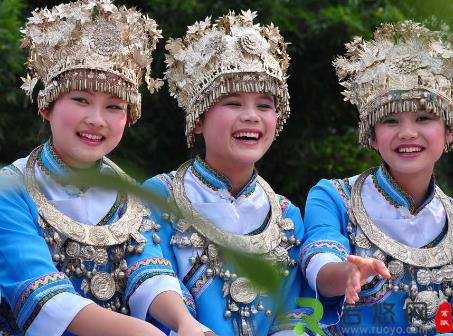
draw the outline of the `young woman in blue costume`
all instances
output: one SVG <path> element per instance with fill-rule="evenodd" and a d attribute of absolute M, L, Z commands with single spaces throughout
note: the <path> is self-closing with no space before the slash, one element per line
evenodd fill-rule
<path fill-rule="evenodd" d="M 41 79 L 45 87 L 38 94 L 39 114 L 50 124 L 52 135 L 49 141 L 33 150 L 29 156 L 18 160 L 1 170 L 2 185 L 10 184 L 0 194 L 0 290 L 3 297 L 2 319 L 8 326 L 2 325 L 1 333 L 16 335 L 164 335 L 145 319 L 153 317 L 184 335 L 202 335 L 202 329 L 183 303 L 180 286 L 168 260 L 163 257 L 157 241 L 156 225 L 146 218 L 150 213 L 140 200 L 130 195 L 92 187 L 84 189 L 61 183 L 59 179 L 74 170 L 92 169 L 130 179 L 119 167 L 105 157 L 121 140 L 125 126 L 134 124 L 140 116 L 140 95 L 138 90 L 145 67 L 145 78 L 152 92 L 156 84 L 149 76 L 151 56 L 160 34 L 154 21 L 132 9 L 118 8 L 108 1 L 89 0 L 64 4 L 48 9 L 34 11 L 25 28 L 23 46 L 30 48 L 28 67 L 31 73 L 23 86 L 31 95 L 37 81 Z M 12 314 L 5 315 L 8 308 Z"/>
<path fill-rule="evenodd" d="M 302 322 L 302 311 L 296 311 L 296 298 L 300 296 L 301 280 L 296 261 L 303 232 L 303 225 L 299 209 L 283 196 L 276 195 L 268 184 L 256 173 L 255 164 L 267 151 L 289 115 L 289 99 L 286 81 L 286 72 L 289 60 L 285 44 L 276 27 L 253 24 L 255 13 L 244 10 L 240 16 L 231 11 L 211 25 L 210 18 L 189 27 L 186 36 L 181 39 L 170 39 L 166 44 L 168 69 L 166 75 L 171 93 L 186 113 L 186 135 L 189 148 L 194 145 L 195 137 L 204 144 L 206 152 L 183 164 L 177 171 L 156 176 L 144 183 L 146 187 L 175 203 L 181 216 L 164 213 L 153 219 L 162 226 L 161 236 L 164 255 L 175 265 L 179 278 L 194 297 L 198 320 L 208 329 L 220 335 L 260 335 L 293 333 L 292 329 L 297 322 Z M 223 262 L 218 247 L 224 245 L 246 252 L 266 256 L 275 262 L 277 269 L 286 276 L 282 289 L 281 300 L 286 304 L 287 318 L 277 322 L 277 304 L 266 293 L 251 287 L 249 281 Z"/>
<path fill-rule="evenodd" d="M 440 304 L 445 301 L 451 302 L 453 287 L 452 278 L 453 207 L 452 200 L 436 185 L 433 170 L 436 162 L 451 146 L 453 138 L 453 120 L 452 73 L 453 52 L 449 43 L 442 41 L 442 35 L 411 21 L 396 24 L 386 24 L 376 30 L 373 40 L 366 42 L 358 37 L 347 45 L 347 56 L 338 58 L 334 64 L 345 91 L 345 97 L 358 107 L 360 116 L 359 133 L 361 144 L 378 152 L 384 162 L 381 166 L 370 169 L 358 176 L 343 179 L 321 180 L 309 193 L 306 206 L 305 221 L 307 232 L 301 255 L 302 267 L 312 288 L 325 297 L 345 296 L 347 305 L 340 323 L 329 332 L 342 335 L 415 334 L 435 334 L 435 315 Z"/>

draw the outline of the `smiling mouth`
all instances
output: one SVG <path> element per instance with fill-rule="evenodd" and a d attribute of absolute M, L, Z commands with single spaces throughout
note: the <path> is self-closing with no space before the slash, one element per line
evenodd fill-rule
<path fill-rule="evenodd" d="M 97 141 L 99 142 L 105 139 L 105 137 L 100 135 L 89 134 L 87 133 L 81 132 L 77 132 L 77 135 L 82 138 L 92 141 Z"/>
<path fill-rule="evenodd" d="M 420 147 L 416 146 L 418 147 L 400 147 L 396 149 L 396 152 L 399 153 L 417 153 L 423 151 L 424 148 Z"/>
<path fill-rule="evenodd" d="M 261 133 L 259 132 L 237 132 L 233 133 L 233 138 L 237 140 L 246 141 L 256 141 L 260 139 L 261 135 Z"/>

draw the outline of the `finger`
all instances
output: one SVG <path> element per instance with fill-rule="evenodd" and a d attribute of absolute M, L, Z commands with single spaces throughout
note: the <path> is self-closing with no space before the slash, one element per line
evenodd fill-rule
<path fill-rule="evenodd" d="M 373 263 L 373 269 L 375 273 L 380 275 L 385 278 L 390 278 L 391 276 L 391 275 L 388 269 L 382 261 L 378 260 L 375 259 Z"/>
<path fill-rule="evenodd" d="M 364 258 L 359 256 L 351 255 L 349 255 L 347 259 L 347 261 L 355 265 L 359 268 L 363 267 L 368 264 L 369 264 L 369 262 L 368 258 Z"/>
<path fill-rule="evenodd" d="M 359 299 L 359 297 L 357 293 L 353 287 L 352 286 L 348 286 L 345 291 L 346 301 L 349 304 L 355 304 Z"/>

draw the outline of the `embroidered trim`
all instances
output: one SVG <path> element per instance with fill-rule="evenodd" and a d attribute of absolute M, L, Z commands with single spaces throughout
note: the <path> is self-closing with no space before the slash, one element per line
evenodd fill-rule
<path fill-rule="evenodd" d="M 379 302 L 383 300 L 383 298 L 388 296 L 387 294 L 391 293 L 391 291 L 388 285 L 388 283 L 385 283 L 375 294 L 368 296 L 361 296 L 362 293 L 359 294 L 359 301 L 355 304 L 374 304 Z"/>
<path fill-rule="evenodd" d="M 118 217 L 121 217 L 125 210 L 125 208 L 127 204 L 127 194 L 121 194 L 117 193 L 117 196 L 115 201 L 113 205 L 110 209 L 108 213 L 96 224 L 99 225 L 104 225 L 108 223 L 112 218 L 117 211 L 118 209 Z M 121 209 L 121 215 L 120 213 L 119 209 L 120 211 Z"/>
<path fill-rule="evenodd" d="M 4 167 L 0 169 L 0 174 L 7 176 L 11 176 L 14 177 L 18 175 L 21 176 L 23 175 L 19 168 L 17 168 L 14 164 L 10 164 L 10 165 Z"/>
<path fill-rule="evenodd" d="M 431 248 L 438 245 L 443 239 L 446 235 L 448 231 L 448 223 L 446 223 L 443 228 L 442 230 L 436 238 L 435 238 L 429 243 L 421 247 L 422 248 Z"/>
<path fill-rule="evenodd" d="M 253 173 L 251 177 L 244 187 L 237 193 L 233 196 L 236 198 L 240 197 L 241 196 L 248 197 L 255 191 L 256 187 L 256 183 L 257 171 L 254 169 Z"/>
<path fill-rule="evenodd" d="M 217 171 L 213 168 L 205 161 L 199 156 L 197 156 L 194 161 L 191 167 L 191 172 L 205 185 L 212 190 L 217 191 L 221 189 L 224 189 L 231 193 L 232 187 L 231 183 L 227 177 L 222 173 Z M 256 185 L 256 180 L 258 175 L 256 170 L 254 170 L 252 176 L 242 189 L 237 193 L 232 196 L 238 198 L 242 196 L 247 197 L 251 195 L 255 191 Z"/>
<path fill-rule="evenodd" d="M 334 241 L 329 241 L 316 241 L 307 245 L 302 252 L 299 259 L 302 266 L 303 273 L 305 274 L 306 269 L 313 256 L 320 253 L 325 253 L 325 252 L 334 254 L 339 257 L 343 260 L 346 260 L 349 253 L 343 246 L 338 243 Z"/>
<path fill-rule="evenodd" d="M 271 211 L 269 210 L 262 224 L 258 228 L 253 231 L 249 233 L 246 234 L 249 235 L 251 235 L 250 236 L 262 233 L 266 228 L 270 219 L 271 215 Z"/>
<path fill-rule="evenodd" d="M 194 312 L 196 311 L 196 307 L 195 302 L 193 299 L 191 294 L 190 293 L 190 292 L 184 290 L 182 291 L 183 297 L 183 301 L 186 306 L 188 309 L 193 311 Z"/>
<path fill-rule="evenodd" d="M 391 204 L 396 208 L 398 208 L 402 206 L 406 206 L 407 208 L 411 209 L 411 203 L 404 194 L 400 196 L 397 186 L 393 183 L 393 179 L 384 171 L 382 173 L 381 168 L 377 168 L 379 169 L 374 170 L 372 174 L 372 179 L 374 184 L 376 188 L 383 197 Z M 385 187 L 389 188 L 394 194 L 394 197 L 391 196 L 390 193 L 386 192 Z M 378 174 L 382 178 L 378 180 Z M 400 202 L 399 202 L 393 198 L 398 198 Z M 381 182 L 383 186 L 381 188 Z"/>
<path fill-rule="evenodd" d="M 350 186 L 348 177 L 343 179 L 333 179 L 329 180 L 333 185 L 336 189 L 345 203 L 349 201 L 351 194 L 350 195 L 351 189 L 351 184 Z"/>
<path fill-rule="evenodd" d="M 279 198 L 281 210 L 283 215 L 285 215 L 286 212 L 291 204 L 291 202 L 285 197 L 280 195 Z"/>
<path fill-rule="evenodd" d="M 128 280 L 124 295 L 127 299 L 131 296 L 140 285 L 148 279 L 158 275 L 165 275 L 176 276 L 171 266 L 171 262 L 166 259 L 162 258 L 150 258 L 142 260 L 135 263 L 124 272 L 128 278 Z"/>
<path fill-rule="evenodd" d="M 221 189 L 225 189 L 231 192 L 232 187 L 230 182 L 226 176 L 209 166 L 210 165 L 199 156 L 197 156 L 194 161 L 191 167 L 191 170 L 197 178 L 199 178 L 206 186 L 215 191 Z"/>
<path fill-rule="evenodd" d="M 125 272 L 127 276 L 131 276 L 130 275 L 141 267 L 147 266 L 154 265 L 162 266 L 171 268 L 171 262 L 168 260 L 164 258 L 149 258 L 142 260 L 138 261 L 128 268 Z"/>
<path fill-rule="evenodd" d="M 388 171 L 386 167 L 383 165 L 377 169 L 372 172 L 372 178 L 374 185 L 381 195 L 391 204 L 396 208 L 405 207 L 409 210 L 412 215 L 418 214 L 434 197 L 434 188 L 435 182 L 434 175 L 430 180 L 428 192 L 429 192 L 429 196 L 425 200 L 418 208 L 415 208 L 415 203 L 412 197 L 403 190 L 393 178 Z"/>
<path fill-rule="evenodd" d="M 173 176 L 169 174 L 160 174 L 155 177 L 160 180 L 166 187 L 170 192 L 171 193 L 173 193 L 173 186 L 172 179 L 173 181 Z"/>
<path fill-rule="evenodd" d="M 304 311 L 304 309 L 297 309 L 297 311 L 293 311 L 277 316 L 271 328 L 270 334 L 275 333 L 279 331 L 289 330 L 293 330 L 295 326 L 299 323 L 303 323 L 307 335 L 315 335 L 306 325 L 304 317 L 313 315 L 311 311 Z"/>
<path fill-rule="evenodd" d="M 14 297 L 12 301 L 13 312 L 17 319 L 18 326 L 25 331 L 31 324 L 46 302 L 56 295 L 65 292 L 76 294 L 71 282 L 63 272 L 59 272 L 46 275 L 35 280 L 25 286 L 26 282 L 21 285 L 26 287 L 24 288 L 19 287 L 16 292 L 20 297 Z"/>
<path fill-rule="evenodd" d="M 186 279 L 187 275 L 185 278 L 186 282 L 185 284 L 189 291 L 193 296 L 196 301 L 202 293 L 206 290 L 213 281 L 213 277 L 208 277 L 206 274 L 207 265 L 201 264 L 195 271 L 191 277 Z"/>

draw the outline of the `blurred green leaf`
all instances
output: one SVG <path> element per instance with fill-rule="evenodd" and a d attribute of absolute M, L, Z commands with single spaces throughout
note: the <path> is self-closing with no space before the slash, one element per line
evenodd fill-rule
<path fill-rule="evenodd" d="M 239 252 L 232 247 L 224 247 L 221 248 L 223 257 L 226 262 L 234 266 L 241 275 L 246 277 L 255 285 L 259 288 L 265 288 L 275 298 L 279 297 L 280 286 L 282 279 L 282 277 L 273 264 L 259 256 Z"/>
<path fill-rule="evenodd" d="M 115 175 L 101 173 L 95 170 L 85 170 L 76 172 L 61 179 L 61 183 L 75 185 L 82 188 L 91 187 L 96 187 L 130 193 L 135 195 L 154 204 L 164 211 L 173 213 L 177 215 L 179 212 L 177 208 L 149 190 L 145 189 L 133 182 L 121 178 Z M 259 288 L 264 288 L 277 299 L 279 293 L 281 277 L 275 268 L 275 266 L 260 256 L 242 253 L 234 249 L 234 246 L 221 246 L 222 255 L 226 262 L 232 265 L 241 275 L 246 277 Z"/>

